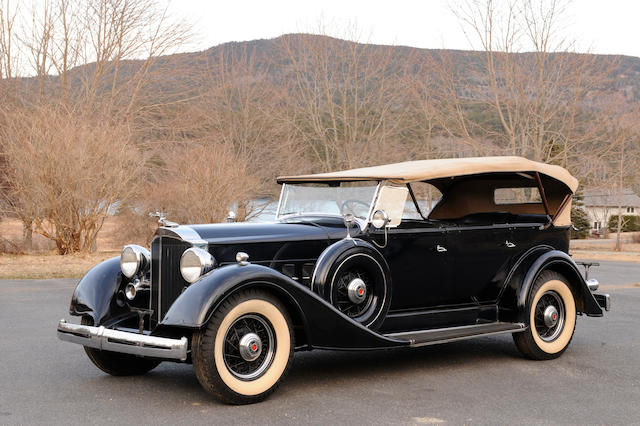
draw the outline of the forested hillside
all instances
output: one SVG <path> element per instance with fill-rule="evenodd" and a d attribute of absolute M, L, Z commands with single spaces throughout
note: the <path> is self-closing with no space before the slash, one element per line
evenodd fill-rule
<path fill-rule="evenodd" d="M 485 51 L 430 50 L 399 46 L 381 46 L 310 34 L 288 34 L 274 39 L 225 44 L 200 52 L 167 55 L 186 39 L 186 28 L 169 25 L 149 0 L 125 12 L 118 0 L 77 15 L 64 8 L 83 5 L 60 1 L 59 9 L 24 37 L 5 31 L 0 56 L 0 127 L 2 204 L 4 213 L 21 218 L 25 227 L 55 240 L 60 253 L 89 250 L 110 208 L 141 222 L 148 211 L 165 210 L 173 221 L 190 222 L 221 221 L 232 207 L 243 220 L 261 210 L 255 199 L 276 194 L 275 178 L 279 174 L 316 172 L 424 158 L 494 155 L 517 155 L 566 167 L 586 186 L 636 186 L 640 156 L 638 120 L 640 108 L 640 58 L 582 54 L 546 48 L 547 32 L 529 34 L 541 48 L 522 53 L 509 46 L 486 45 Z M 12 60 L 18 45 L 24 62 L 31 64 L 30 77 L 23 77 Z M 6 40 L 15 41 L 10 52 Z"/>

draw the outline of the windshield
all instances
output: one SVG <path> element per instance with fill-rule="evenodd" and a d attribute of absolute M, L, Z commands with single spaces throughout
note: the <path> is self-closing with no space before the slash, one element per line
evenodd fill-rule
<path fill-rule="evenodd" d="M 377 188 L 377 182 L 343 182 L 338 186 L 330 186 L 326 184 L 284 184 L 279 207 L 278 216 L 283 216 L 293 214 L 315 213 L 343 215 L 350 213 L 359 218 L 367 219 Z"/>

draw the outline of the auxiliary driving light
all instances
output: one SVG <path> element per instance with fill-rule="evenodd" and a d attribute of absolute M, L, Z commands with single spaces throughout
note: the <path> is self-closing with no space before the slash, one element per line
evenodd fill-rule
<path fill-rule="evenodd" d="M 133 283 L 129 283 L 125 288 L 125 295 L 128 300 L 131 301 L 135 298 L 138 292 L 143 286 L 140 280 L 136 279 Z"/>

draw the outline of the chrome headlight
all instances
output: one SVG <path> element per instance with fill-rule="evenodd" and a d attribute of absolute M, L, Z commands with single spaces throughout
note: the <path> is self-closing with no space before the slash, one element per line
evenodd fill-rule
<path fill-rule="evenodd" d="M 135 276 L 146 273 L 148 271 L 150 264 L 150 254 L 148 250 L 143 247 L 136 245 L 126 245 L 122 252 L 120 261 L 122 273 L 128 278 L 132 278 Z"/>
<path fill-rule="evenodd" d="M 215 266 L 215 259 L 210 253 L 202 249 L 193 247 L 186 250 L 183 254 L 180 261 L 180 271 L 183 277 L 188 283 L 192 283 L 198 280 L 203 275 L 212 270 Z"/>

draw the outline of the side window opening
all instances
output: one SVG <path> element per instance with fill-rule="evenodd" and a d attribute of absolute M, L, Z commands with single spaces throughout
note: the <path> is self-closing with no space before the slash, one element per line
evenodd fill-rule
<path fill-rule="evenodd" d="M 410 219 L 421 220 L 423 215 L 426 219 L 433 208 L 442 197 L 442 193 L 434 186 L 426 182 L 414 182 L 409 184 L 414 195 L 420 211 L 418 211 L 412 198 L 408 196 L 402 218 L 405 219 Z"/>
<path fill-rule="evenodd" d="M 496 188 L 494 191 L 494 204 L 499 205 L 526 204 L 532 203 L 535 204 L 543 203 L 539 192 L 537 187 L 518 187 L 514 188 Z"/>

